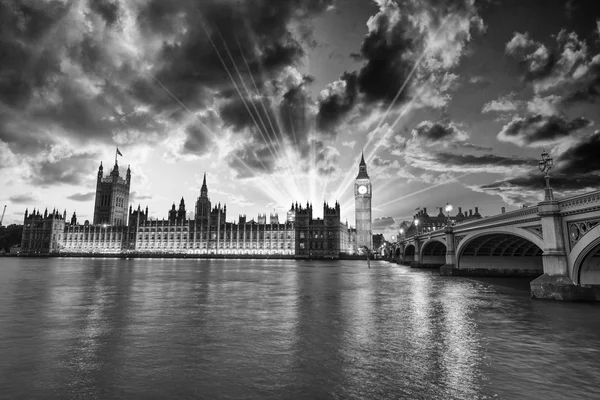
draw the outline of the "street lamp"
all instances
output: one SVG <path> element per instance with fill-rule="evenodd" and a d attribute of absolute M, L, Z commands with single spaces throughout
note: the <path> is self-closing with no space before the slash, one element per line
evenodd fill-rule
<path fill-rule="evenodd" d="M 403 228 L 402 229 L 401 227 L 399 231 L 400 235 L 398 239 L 400 240 L 404 238 L 404 232 L 405 232 Z"/>
<path fill-rule="evenodd" d="M 451 223 L 450 218 L 450 212 L 452 212 L 453 208 L 453 206 L 447 202 L 446 207 L 445 205 L 445 210 L 447 214 L 447 226 L 450 226 Z"/>
<path fill-rule="evenodd" d="M 416 229 L 416 234 L 417 236 L 419 232 L 418 231 L 418 226 L 420 222 L 419 219 L 415 219 L 414 222 Z"/>
<path fill-rule="evenodd" d="M 540 170 L 543 174 L 546 182 L 545 195 L 545 201 L 549 201 L 554 200 L 552 189 L 550 186 L 549 179 L 550 179 L 549 172 L 553 167 L 553 158 L 549 157 L 549 155 L 544 149 L 541 155 L 541 159 L 538 164 Z"/>

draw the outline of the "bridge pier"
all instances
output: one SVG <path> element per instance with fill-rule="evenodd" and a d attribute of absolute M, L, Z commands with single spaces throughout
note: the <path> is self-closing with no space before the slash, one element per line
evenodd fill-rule
<path fill-rule="evenodd" d="M 450 276 L 454 275 L 457 269 L 457 262 L 455 250 L 455 242 L 453 230 L 452 226 L 448 226 L 445 228 L 446 248 L 446 259 L 444 265 L 440 267 L 440 275 L 445 276 Z"/>
<path fill-rule="evenodd" d="M 545 247 L 542 256 L 544 274 L 530 283 L 532 299 L 545 299 L 567 301 L 600 301 L 600 287 L 575 285 L 569 274 L 569 269 L 567 257 L 559 202 L 553 199 L 538 203 L 538 214 L 541 218 L 544 243 Z"/>
<path fill-rule="evenodd" d="M 421 268 L 421 256 L 422 244 L 418 237 L 416 237 L 414 242 L 415 252 L 413 258 L 413 260 L 409 262 L 410 267 L 413 268 Z"/>

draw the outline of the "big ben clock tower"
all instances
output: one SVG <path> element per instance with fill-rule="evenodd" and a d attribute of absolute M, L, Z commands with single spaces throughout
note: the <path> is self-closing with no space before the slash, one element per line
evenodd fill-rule
<path fill-rule="evenodd" d="M 372 250 L 372 229 L 371 206 L 372 189 L 370 179 L 367 172 L 367 168 L 363 153 L 359 166 L 359 172 L 355 181 L 355 215 L 357 238 L 356 236 L 357 249 L 359 249 L 363 246 L 365 246 L 370 250 Z"/>

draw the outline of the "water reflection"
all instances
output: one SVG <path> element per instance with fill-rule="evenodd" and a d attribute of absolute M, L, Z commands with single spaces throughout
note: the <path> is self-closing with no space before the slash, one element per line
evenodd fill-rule
<path fill-rule="evenodd" d="M 0 268 L 0 398 L 234 398 L 447 399 L 522 398 L 527 399 L 600 398 L 600 351 L 598 305 L 572 304 L 530 301 L 527 291 L 506 282 L 440 277 L 429 272 L 375 261 L 368 270 L 363 262 L 324 262 L 281 260 L 215 260 L 9 259 Z"/>

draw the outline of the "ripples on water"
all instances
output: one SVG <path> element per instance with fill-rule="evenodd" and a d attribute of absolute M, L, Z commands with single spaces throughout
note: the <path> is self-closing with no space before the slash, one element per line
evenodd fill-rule
<path fill-rule="evenodd" d="M 529 300 L 528 282 L 518 279 L 473 279 L 439 276 L 434 273 L 376 261 L 369 270 L 361 261 L 330 262 L 278 260 L 38 259 L 0 258 L 0 398 L 159 399 L 163 398 L 256 399 L 600 399 L 600 306 L 593 304 L 570 304 Z"/>

